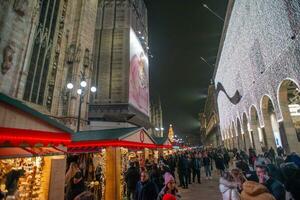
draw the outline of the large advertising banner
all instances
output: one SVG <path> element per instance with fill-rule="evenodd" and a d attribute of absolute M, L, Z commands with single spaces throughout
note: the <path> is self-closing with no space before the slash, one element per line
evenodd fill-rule
<path fill-rule="evenodd" d="M 143 113 L 149 116 L 149 69 L 149 65 L 148 58 L 143 49 L 138 38 L 133 30 L 131 28 L 130 33 L 130 54 L 129 89 L 129 103 Z"/>

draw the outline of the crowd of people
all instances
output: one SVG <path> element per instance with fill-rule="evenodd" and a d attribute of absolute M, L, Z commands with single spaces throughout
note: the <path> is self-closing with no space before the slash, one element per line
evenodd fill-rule
<path fill-rule="evenodd" d="M 285 155 L 283 150 L 280 146 L 277 150 L 277 153 L 272 147 L 263 154 L 257 155 L 254 149 L 249 149 L 248 153 L 234 149 L 232 151 L 228 151 L 225 149 L 219 150 L 223 156 L 223 162 L 225 166 L 225 157 L 229 156 L 229 160 L 232 161 L 231 169 L 224 167 L 228 170 L 222 171 L 220 181 L 219 189 L 222 194 L 223 200 L 296 200 L 300 200 L 300 157 L 295 153 Z"/>
<path fill-rule="evenodd" d="M 130 162 L 130 166 L 125 174 L 126 190 L 128 200 L 177 200 L 181 198 L 178 188 L 186 189 L 189 188 L 189 184 L 201 184 L 201 168 L 204 167 L 205 179 L 209 182 L 212 178 L 212 170 L 215 168 L 220 171 L 220 174 L 224 173 L 225 169 L 229 164 L 230 159 L 225 156 L 225 163 L 224 158 L 219 152 L 212 150 L 197 149 L 195 150 L 181 151 L 165 157 L 160 157 L 157 162 L 146 160 L 145 165 L 141 167 L 138 162 Z M 176 176 L 178 179 L 178 186 L 176 184 Z M 215 165 L 212 165 L 214 161 Z"/>
<path fill-rule="evenodd" d="M 179 191 L 176 185 L 175 177 L 179 177 L 177 185 L 183 189 L 187 189 L 190 184 L 201 184 L 201 168 L 204 172 L 202 180 L 210 181 L 212 178 L 212 169 L 217 170 L 220 177 L 219 182 L 219 188 L 224 200 L 294 200 L 300 200 L 300 157 L 295 153 L 285 155 L 283 150 L 280 146 L 276 152 L 272 147 L 263 154 L 257 154 L 254 149 L 250 148 L 247 152 L 235 149 L 231 150 L 224 148 L 212 149 L 208 150 L 204 149 L 191 150 L 182 152 L 175 153 L 166 157 L 161 157 L 157 163 L 146 160 L 145 168 L 134 165 L 136 163 L 130 163 L 130 167 L 126 173 L 125 177 L 127 188 L 127 200 L 165 200 L 172 199 L 177 200 L 181 198 Z"/>
<path fill-rule="evenodd" d="M 179 187 L 183 190 L 189 188 L 190 184 L 200 184 L 204 181 L 210 181 L 213 179 L 212 174 L 212 170 L 216 171 L 219 176 L 219 187 L 223 200 L 300 200 L 300 157 L 295 153 L 286 155 L 282 148 L 278 148 L 276 152 L 272 147 L 263 154 L 257 154 L 255 150 L 250 148 L 247 152 L 235 149 L 229 150 L 225 148 L 211 149 L 205 149 L 201 148 L 177 152 L 167 156 L 162 156 L 157 160 L 152 159 L 141 162 L 134 160 L 130 161 L 128 169 L 124 174 L 124 188 L 127 200 L 180 200 Z M 82 172 L 76 163 L 71 163 L 66 175 L 66 199 L 80 199 L 75 197 L 82 193 L 86 197 L 92 195 L 83 191 L 83 187 Z M 204 174 L 200 174 L 203 168 Z M 101 181 L 101 175 L 97 180 Z"/>

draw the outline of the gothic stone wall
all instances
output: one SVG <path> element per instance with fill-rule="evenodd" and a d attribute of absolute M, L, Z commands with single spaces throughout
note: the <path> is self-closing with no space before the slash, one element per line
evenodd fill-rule
<path fill-rule="evenodd" d="M 31 31 L 33 30 L 33 25 L 36 19 L 36 14 L 35 9 L 38 5 L 38 0 L 2 0 L 0 3 L 0 91 L 6 94 L 11 96 L 16 97 L 19 90 L 18 83 L 23 65 L 24 67 L 25 58 L 27 51 L 27 47 L 30 40 L 29 36 Z"/>
<path fill-rule="evenodd" d="M 279 121 L 283 117 L 279 106 L 278 97 L 278 88 L 284 79 L 293 79 L 298 85 L 300 82 L 300 38 L 299 34 L 300 24 L 300 4 L 298 0 L 258 0 L 254 1 L 244 0 L 237 0 L 234 4 L 218 66 L 215 78 L 215 84 L 222 83 L 230 98 L 238 90 L 242 96 L 241 101 L 235 105 L 230 102 L 223 92 L 220 92 L 217 98 L 220 118 L 221 131 L 224 132 L 230 125 L 233 120 L 236 126 L 237 117 L 241 120 L 243 113 L 246 113 L 248 120 L 251 105 L 255 106 L 258 112 L 259 122 L 262 127 L 264 124 L 261 109 L 261 99 L 264 95 L 268 95 L 272 99 L 276 115 Z"/>

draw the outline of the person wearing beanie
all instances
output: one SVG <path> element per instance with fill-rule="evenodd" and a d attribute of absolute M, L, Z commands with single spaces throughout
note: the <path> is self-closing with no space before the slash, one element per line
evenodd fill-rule
<path fill-rule="evenodd" d="M 245 181 L 243 185 L 243 190 L 240 197 L 241 197 L 241 200 L 276 200 L 274 197 L 268 190 L 265 186 L 259 183 L 252 181 Z"/>
<path fill-rule="evenodd" d="M 173 195 L 168 193 L 164 195 L 162 200 L 176 200 L 176 197 Z"/>
<path fill-rule="evenodd" d="M 166 194 L 170 194 L 174 196 L 176 200 L 177 199 L 181 198 L 180 197 L 178 194 L 178 188 L 177 190 L 175 180 L 174 178 L 170 173 L 166 172 L 164 175 L 164 182 L 165 186 L 162 189 L 158 195 L 157 200 L 163 200 L 166 195 Z"/>

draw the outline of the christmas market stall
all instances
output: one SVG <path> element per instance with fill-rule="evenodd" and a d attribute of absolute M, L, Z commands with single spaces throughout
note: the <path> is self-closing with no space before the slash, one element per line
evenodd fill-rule
<path fill-rule="evenodd" d="M 126 188 L 124 182 L 124 174 L 127 170 L 129 162 L 135 162 L 140 167 L 144 167 L 146 158 L 148 160 L 151 151 L 157 148 L 157 146 L 154 140 L 144 128 L 132 127 L 134 128 L 125 128 L 98 130 L 82 131 L 74 134 L 72 138 L 72 143 L 68 147 L 68 152 L 71 156 L 70 163 L 75 161 L 77 166 L 84 166 L 84 168 L 80 167 L 80 168 L 85 174 L 86 185 L 90 186 L 91 191 L 95 193 L 95 199 L 113 199 L 120 200 L 125 196 Z"/>
<path fill-rule="evenodd" d="M 72 131 L 57 121 L 29 107 L 22 102 L 0 93 L 0 183 L 0 199 L 42 200 L 51 199 L 55 199 L 59 200 L 64 198 L 65 166 L 65 150 L 67 149 L 62 146 L 71 143 L 71 135 Z"/>
<path fill-rule="evenodd" d="M 172 144 L 169 138 L 170 137 L 153 137 L 153 140 L 154 138 L 156 145 L 157 143 L 157 149 L 154 153 L 158 155 L 158 157 L 164 157 L 172 154 L 173 152 L 172 148 Z"/>

